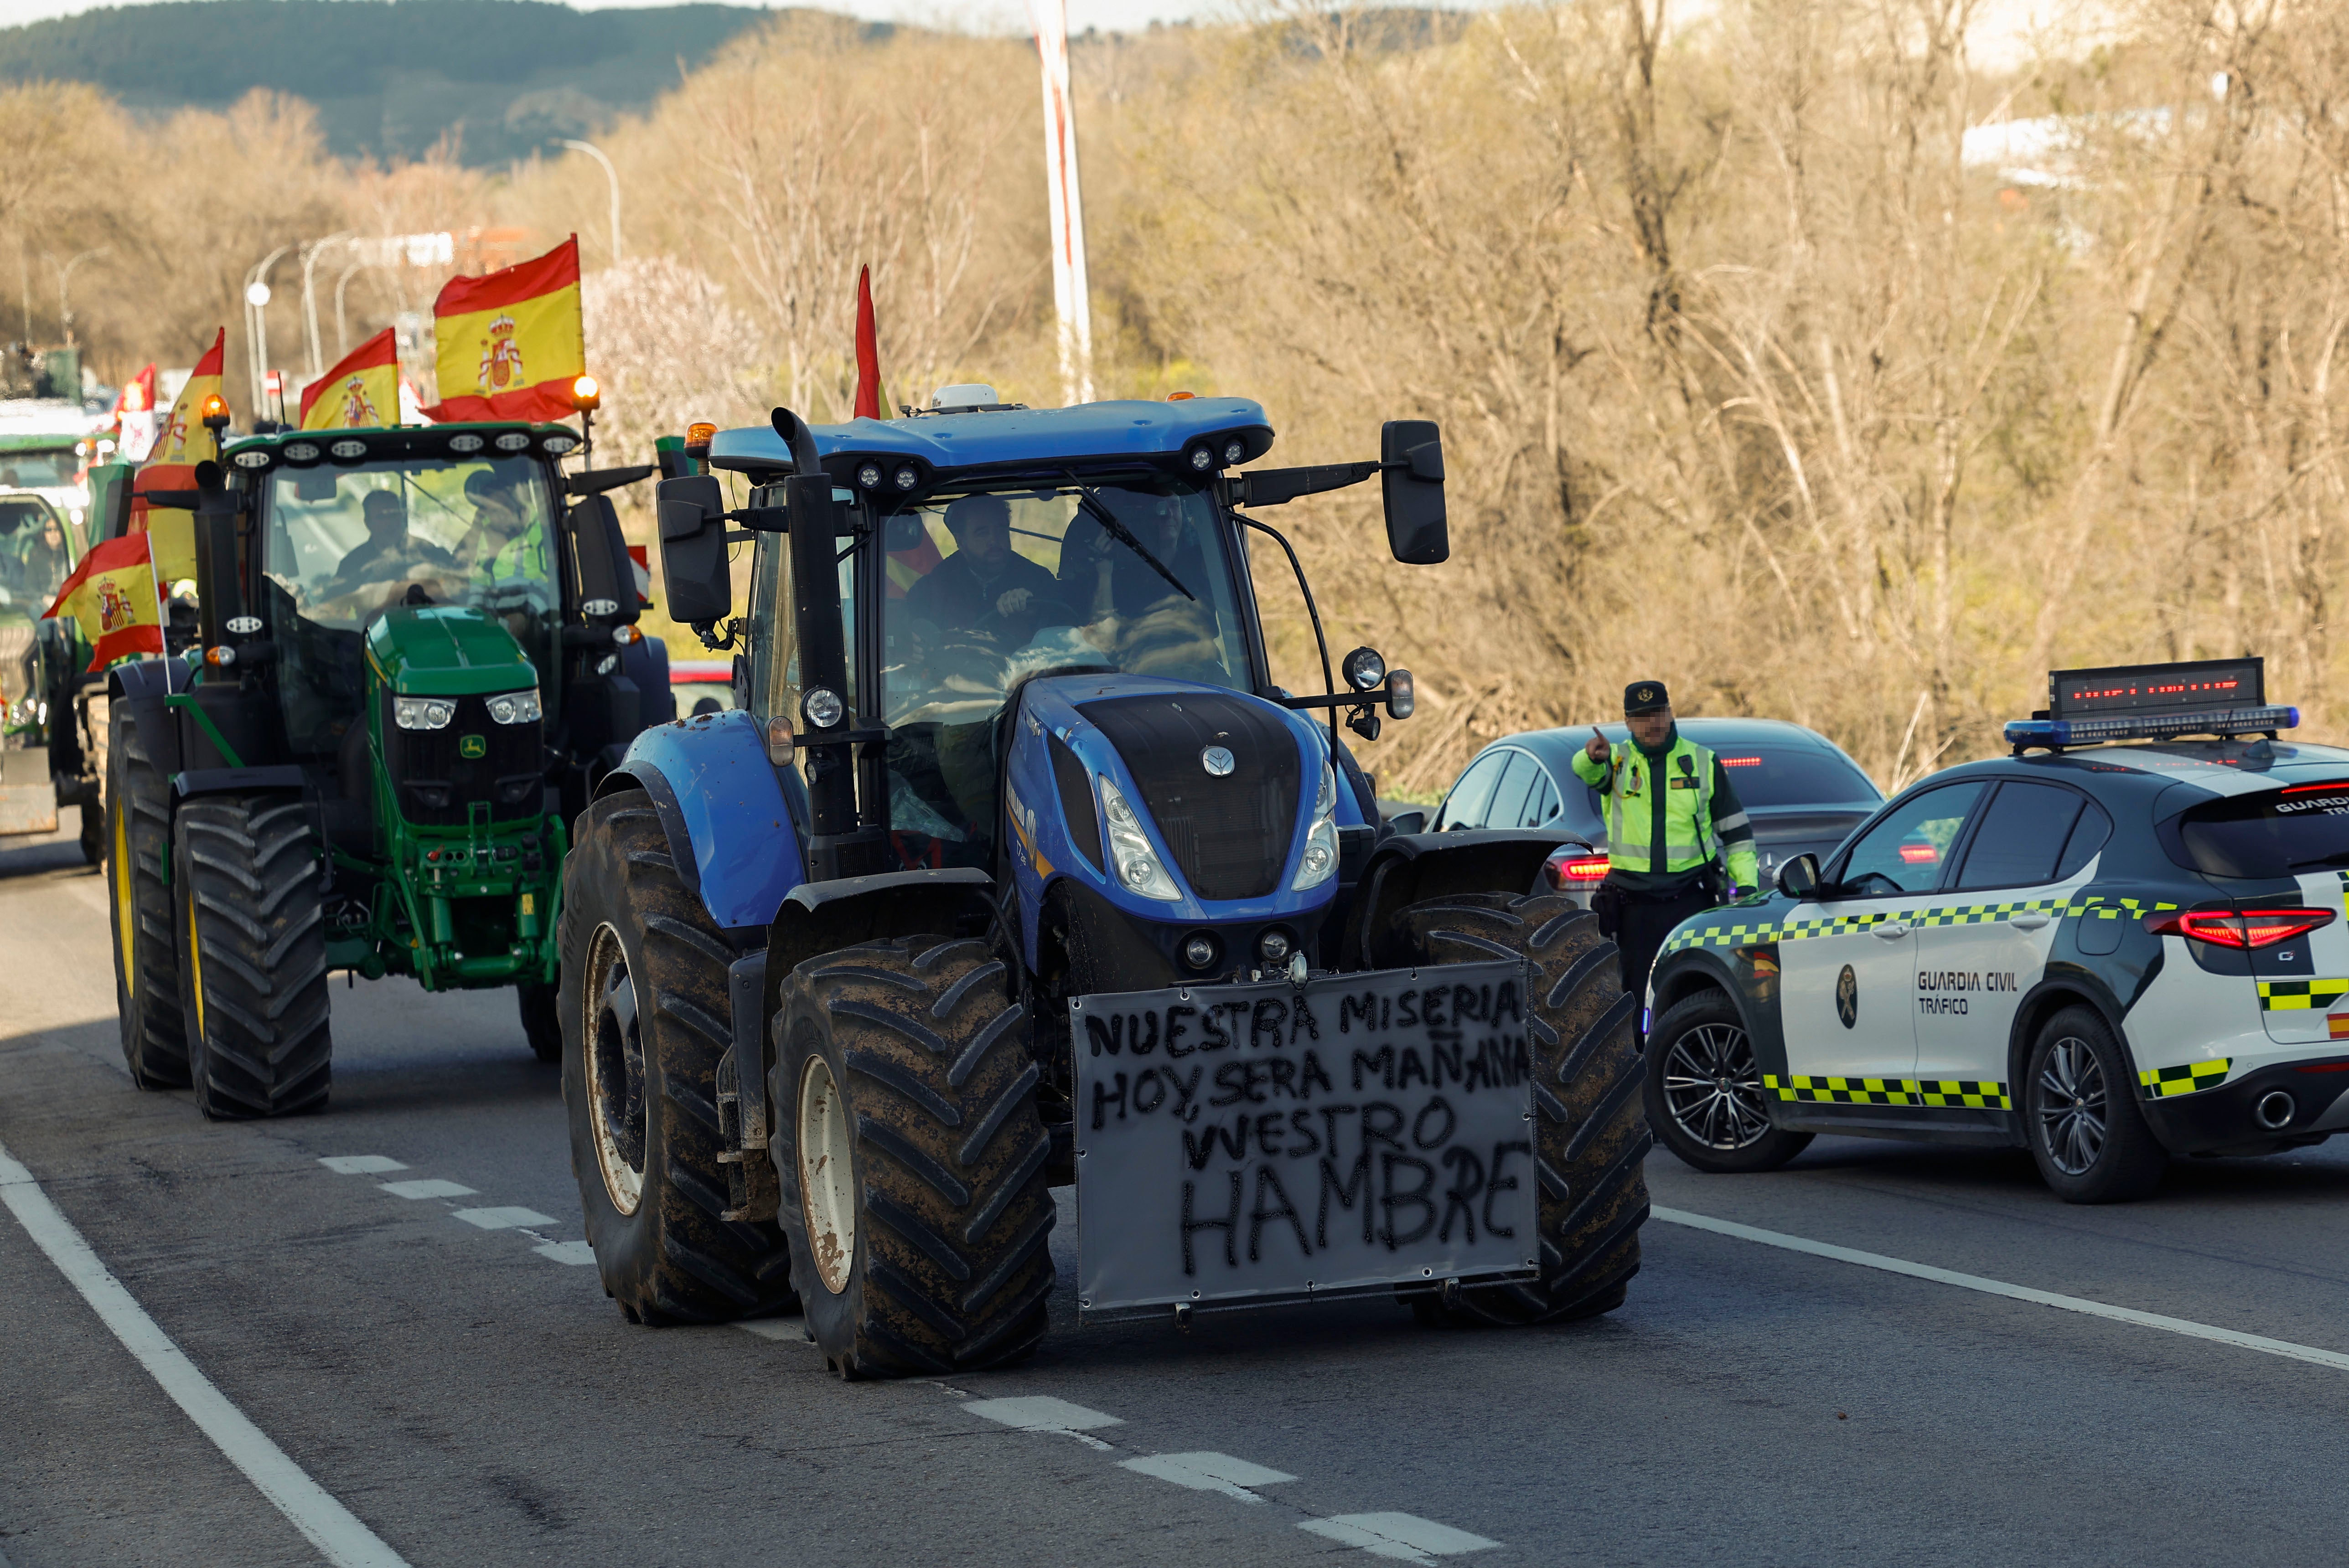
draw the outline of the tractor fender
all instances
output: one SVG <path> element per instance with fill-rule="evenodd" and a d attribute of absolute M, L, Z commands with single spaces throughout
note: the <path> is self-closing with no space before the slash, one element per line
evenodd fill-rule
<path fill-rule="evenodd" d="M 796 966 L 813 957 L 863 943 L 929 934 L 949 936 L 972 934 L 991 917 L 993 880 L 981 869 L 928 868 L 800 883 L 788 892 L 769 929 L 761 988 L 761 1018 L 774 1016 L 781 986 Z"/>
<path fill-rule="evenodd" d="M 1347 919 L 1340 960 L 1346 967 L 1373 968 L 1388 965 L 1393 956 L 1377 951 L 1377 938 L 1389 932 L 1396 913 L 1407 905 L 1429 899 L 1470 892 L 1525 893 L 1532 885 L 1542 864 L 1561 841 L 1556 833 L 1531 830 L 1479 830 L 1437 833 L 1392 834 L 1377 843 L 1363 868 Z"/>
<path fill-rule="evenodd" d="M 595 798 L 633 788 L 645 789 L 661 822 L 681 882 L 698 898 L 713 922 L 746 943 L 765 931 L 789 894 L 805 877 L 805 860 L 783 774 L 769 758 L 759 724 L 747 711 L 732 710 L 657 726 L 639 732 L 619 762 L 595 787 Z"/>
<path fill-rule="evenodd" d="M 177 726 L 165 701 L 169 696 L 187 689 L 189 671 L 181 660 L 157 657 L 113 665 L 106 674 L 109 703 L 123 709 L 137 729 L 140 742 L 159 776 L 168 779 L 182 771 L 183 763 Z"/>

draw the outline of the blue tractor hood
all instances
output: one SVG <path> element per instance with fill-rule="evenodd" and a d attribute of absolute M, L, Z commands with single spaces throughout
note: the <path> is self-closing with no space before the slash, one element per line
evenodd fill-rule
<path fill-rule="evenodd" d="M 807 427 L 828 469 L 838 472 L 843 462 L 865 457 L 911 459 L 933 471 L 982 468 L 1050 469 L 1120 459 L 1178 464 L 1195 446 L 1206 446 L 1214 455 L 1210 471 L 1229 466 L 1222 450 L 1233 439 L 1241 442 L 1241 462 L 1261 458 L 1274 438 L 1261 404 L 1244 398 L 1199 397 L 1177 401 L 1108 400 L 1067 407 L 958 411 L 886 420 L 858 418 L 846 423 Z M 790 448 L 771 427 L 748 427 L 719 432 L 711 445 L 709 461 L 713 468 L 755 474 L 785 472 L 793 466 Z"/>

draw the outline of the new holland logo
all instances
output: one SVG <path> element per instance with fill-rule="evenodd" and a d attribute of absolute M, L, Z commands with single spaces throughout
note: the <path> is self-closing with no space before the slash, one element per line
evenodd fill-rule
<path fill-rule="evenodd" d="M 1837 1016 L 1843 1026 L 1849 1030 L 1856 1026 L 1857 1010 L 1857 982 L 1853 968 L 1848 964 L 1842 968 L 1837 982 L 1835 998 Z"/>
<path fill-rule="evenodd" d="M 486 738 L 479 734 L 467 734 L 460 738 L 459 749 L 460 757 L 467 758 L 480 758 L 486 755 Z"/>
<path fill-rule="evenodd" d="M 1209 745 L 1201 751 L 1200 758 L 1203 768 L 1210 776 L 1222 777 L 1228 776 L 1235 770 L 1236 759 L 1231 750 L 1220 745 Z"/>

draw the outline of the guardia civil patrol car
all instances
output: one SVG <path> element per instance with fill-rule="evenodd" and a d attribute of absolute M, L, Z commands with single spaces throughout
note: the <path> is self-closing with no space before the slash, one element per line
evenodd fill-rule
<path fill-rule="evenodd" d="M 2013 755 L 1933 774 L 1881 808 L 1821 863 L 1806 854 L 1781 870 L 1775 888 L 1685 922 L 1668 940 L 1648 990 L 1647 1111 L 1658 1139 L 1692 1166 L 1723 1172 L 1775 1169 L 1822 1131 L 2029 1149 L 2051 1188 L 2068 1202 L 2113 1202 L 2150 1192 L 2171 1155 L 2266 1153 L 2316 1142 L 2349 1126 L 2349 751 L 2278 738 L 2299 722 L 2297 709 L 2266 704 L 2262 662 L 2248 659 L 2053 673 L 2049 708 L 2006 728 Z"/>

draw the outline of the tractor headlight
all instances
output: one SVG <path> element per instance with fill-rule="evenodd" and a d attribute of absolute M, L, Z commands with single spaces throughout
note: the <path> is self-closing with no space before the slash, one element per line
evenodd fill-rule
<path fill-rule="evenodd" d="M 442 697 L 411 696 L 396 696 L 394 700 L 394 717 L 398 727 L 412 730 L 436 730 L 447 727 L 453 719 L 457 705 L 453 699 Z"/>
<path fill-rule="evenodd" d="M 1314 888 L 1330 880 L 1338 869 L 1339 847 L 1334 811 L 1337 799 L 1334 774 L 1330 765 L 1325 762 L 1316 799 L 1314 816 L 1291 887 L 1293 892 Z"/>
<path fill-rule="evenodd" d="M 540 694 L 534 687 L 523 691 L 495 696 L 487 700 L 487 709 L 492 720 L 500 725 L 513 725 L 539 722 L 543 714 Z"/>
<path fill-rule="evenodd" d="M 1108 836 L 1119 882 L 1129 892 L 1143 898 L 1176 900 L 1182 895 L 1142 829 L 1140 820 L 1115 785 L 1104 777 L 1101 785 Z"/>

